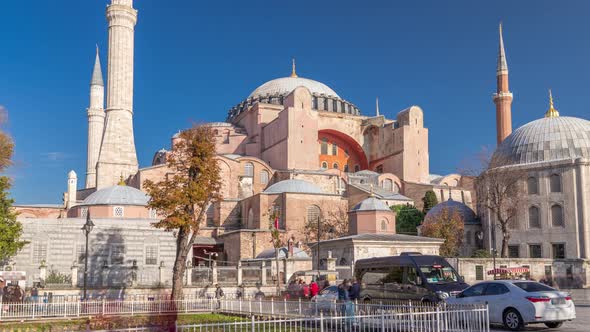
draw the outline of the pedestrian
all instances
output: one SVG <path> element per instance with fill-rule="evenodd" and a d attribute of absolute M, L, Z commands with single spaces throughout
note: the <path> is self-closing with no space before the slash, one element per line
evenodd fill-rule
<path fill-rule="evenodd" d="M 220 284 L 216 284 L 215 297 L 217 299 L 218 309 L 222 308 L 221 307 L 221 300 L 224 296 L 224 293 L 222 289 L 219 285 Z"/>
<path fill-rule="evenodd" d="M 312 298 L 316 296 L 319 292 L 319 288 L 318 284 L 315 280 L 315 279 L 311 282 L 310 287 L 310 293 Z"/>
<path fill-rule="evenodd" d="M 302 286 L 303 293 L 303 297 L 306 299 L 308 299 L 310 294 L 310 289 L 308 285 L 307 285 L 305 281 L 303 281 Z"/>
<path fill-rule="evenodd" d="M 36 282 L 31 290 L 31 296 L 33 303 L 37 303 L 38 299 L 38 289 L 36 284 Z"/>
<path fill-rule="evenodd" d="M 5 282 L 4 278 L 0 276 L 0 302 L 3 302 L 1 301 L 4 294 Z"/>
<path fill-rule="evenodd" d="M 358 281 L 359 280 L 354 279 L 353 280 L 350 290 L 350 294 L 349 294 L 351 301 L 355 302 L 356 301 L 359 299 L 360 295 L 360 285 Z"/>
<path fill-rule="evenodd" d="M 341 304 L 340 309 L 341 315 L 344 316 L 346 308 L 346 302 L 350 299 L 349 297 L 348 280 L 344 279 L 342 283 L 338 286 L 338 300 Z"/>

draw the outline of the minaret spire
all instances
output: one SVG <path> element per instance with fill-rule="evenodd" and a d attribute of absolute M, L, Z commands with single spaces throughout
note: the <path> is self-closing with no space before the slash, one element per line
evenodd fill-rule
<path fill-rule="evenodd" d="M 377 96 L 376 98 L 376 116 L 380 116 L 379 102 L 379 98 Z"/>
<path fill-rule="evenodd" d="M 497 75 L 497 90 L 493 97 L 494 102 L 496 106 L 496 119 L 497 141 L 498 146 L 512 132 L 511 111 L 511 104 L 513 99 L 513 95 L 509 90 L 509 83 L 508 68 L 505 51 L 503 37 L 502 25 L 500 22 L 499 29 L 499 42 L 496 77 Z"/>
<path fill-rule="evenodd" d="M 508 67 L 506 57 L 504 44 L 503 40 L 502 23 L 500 23 L 499 26 L 499 45 L 498 56 L 497 71 L 497 75 L 504 74 L 502 73 L 508 74 Z"/>
<path fill-rule="evenodd" d="M 96 170 L 104 128 L 105 117 L 104 106 L 104 85 L 99 54 L 99 49 L 97 44 L 95 62 L 90 85 L 90 93 L 89 106 L 87 110 L 88 122 L 87 160 L 87 167 L 85 188 L 92 188 L 96 187 Z"/>
<path fill-rule="evenodd" d="M 295 58 L 292 58 L 292 72 L 290 76 L 291 77 L 296 78 L 299 76 L 296 73 L 296 65 Z"/>

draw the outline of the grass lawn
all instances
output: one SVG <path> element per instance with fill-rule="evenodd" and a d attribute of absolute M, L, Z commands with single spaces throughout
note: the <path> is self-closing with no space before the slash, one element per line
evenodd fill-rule
<path fill-rule="evenodd" d="M 21 323 L 15 322 L 4 323 L 0 324 L 0 332 L 57 331 L 85 331 L 89 321 L 90 326 L 90 330 L 103 330 L 120 329 L 134 327 L 144 327 L 171 326 L 176 319 L 179 325 L 183 324 L 201 324 L 227 322 L 244 321 L 249 319 L 243 317 L 215 314 L 204 313 L 202 314 L 184 314 L 176 316 L 171 315 L 163 316 L 137 316 L 115 317 L 94 317 L 91 319 L 55 320 L 40 322 L 25 322 Z"/>

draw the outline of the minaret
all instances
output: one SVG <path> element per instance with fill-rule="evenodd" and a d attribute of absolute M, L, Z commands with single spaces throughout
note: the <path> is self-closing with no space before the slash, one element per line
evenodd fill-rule
<path fill-rule="evenodd" d="M 496 106 L 496 116 L 497 142 L 498 146 L 512 131 L 511 114 L 511 105 L 513 98 L 513 96 L 509 89 L 508 69 L 505 52 L 502 33 L 502 26 L 500 23 L 499 28 L 499 47 L 497 69 L 497 90 L 493 97 L 494 102 Z"/>
<path fill-rule="evenodd" d="M 76 203 L 77 199 L 77 175 L 72 169 L 68 174 L 67 193 L 66 208 L 69 209 Z"/>
<path fill-rule="evenodd" d="M 376 115 L 377 117 L 380 116 L 379 101 L 378 97 L 376 97 Z"/>
<path fill-rule="evenodd" d="M 105 117 L 104 106 L 104 85 L 98 47 L 97 45 L 95 62 L 90 87 L 90 102 L 87 110 L 88 120 L 88 132 L 87 157 L 86 188 L 92 188 L 96 187 L 96 168 L 100 150 L 101 142 L 103 134 Z"/>
<path fill-rule="evenodd" d="M 134 141 L 133 126 L 133 101 L 134 47 L 134 30 L 137 20 L 137 12 L 133 7 L 133 0 L 113 0 L 107 8 L 106 14 L 109 28 L 107 98 L 105 126 L 97 167 L 97 176 L 96 185 L 97 189 L 118 184 L 120 175 L 126 178 L 137 173 L 138 165 Z"/>

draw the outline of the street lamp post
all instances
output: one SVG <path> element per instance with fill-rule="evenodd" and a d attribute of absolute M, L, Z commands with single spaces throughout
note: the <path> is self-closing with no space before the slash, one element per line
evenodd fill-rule
<path fill-rule="evenodd" d="M 83 299 L 86 300 L 87 298 L 87 287 L 88 265 L 88 253 L 89 235 L 94 227 L 94 223 L 92 221 L 90 217 L 90 213 L 88 210 L 87 215 L 86 222 L 82 228 L 81 228 L 85 235 L 86 244 L 85 247 L 85 267 L 84 271 L 83 292 Z"/>

